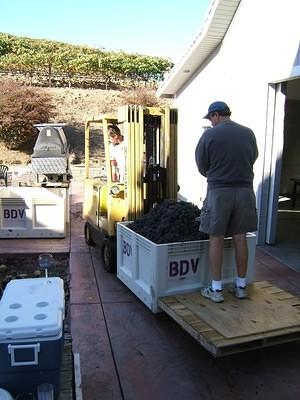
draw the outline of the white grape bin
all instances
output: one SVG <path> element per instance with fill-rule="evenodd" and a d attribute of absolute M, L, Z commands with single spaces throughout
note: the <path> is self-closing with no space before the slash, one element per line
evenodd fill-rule
<path fill-rule="evenodd" d="M 15 397 L 24 395 L 28 393 L 36 393 L 37 386 L 43 383 L 49 383 L 53 385 L 55 398 L 59 392 L 59 380 L 63 343 L 63 324 L 65 309 L 63 279 L 56 277 L 49 278 L 35 278 L 12 280 L 7 284 L 0 302 L 0 386 L 10 392 Z"/>
<path fill-rule="evenodd" d="M 161 244 L 156 244 L 127 227 L 128 222 L 117 223 L 117 277 L 154 313 L 161 311 L 158 306 L 158 299 L 161 297 L 190 292 L 197 290 L 204 286 L 208 285 L 211 279 L 209 269 L 208 253 L 209 245 L 209 240 L 202 240 Z M 232 238 L 225 238 L 224 243 L 223 272 L 223 281 L 225 285 L 233 282 L 236 272 L 235 261 Z M 246 235 L 249 250 L 247 279 L 249 283 L 254 280 L 254 265 L 256 242 L 256 236 L 253 232 Z"/>

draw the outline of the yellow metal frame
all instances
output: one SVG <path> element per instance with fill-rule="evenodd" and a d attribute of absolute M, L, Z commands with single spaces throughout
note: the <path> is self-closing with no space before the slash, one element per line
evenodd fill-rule
<path fill-rule="evenodd" d="M 115 223 L 124 220 L 134 220 L 143 214 L 145 196 L 147 196 L 143 179 L 144 173 L 145 152 L 144 133 L 144 115 L 161 116 L 161 135 L 163 142 L 160 158 L 163 167 L 167 169 L 167 198 L 177 199 L 177 111 L 168 107 L 162 108 L 145 107 L 134 105 L 127 105 L 119 108 L 117 115 L 106 114 L 88 119 L 85 125 L 85 187 L 83 211 L 83 215 L 89 222 L 109 236 L 115 236 Z M 125 182 L 121 183 L 111 182 L 111 169 L 109 151 L 108 125 L 112 123 L 120 125 L 121 123 L 127 151 L 125 156 L 126 161 Z M 103 131 L 105 151 L 105 162 L 108 180 L 104 181 L 90 176 L 90 128 L 94 125 L 101 125 Z M 114 185 L 120 189 L 118 195 L 113 195 L 111 189 Z"/>

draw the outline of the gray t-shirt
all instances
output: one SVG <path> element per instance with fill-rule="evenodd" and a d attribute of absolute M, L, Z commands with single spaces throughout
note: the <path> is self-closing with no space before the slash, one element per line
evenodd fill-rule
<path fill-rule="evenodd" d="M 253 165 L 258 156 L 258 152 L 255 135 L 252 130 L 229 119 L 219 124 L 212 128 L 207 129 L 203 134 L 198 143 L 195 152 L 195 157 L 199 172 L 207 178 L 208 189 L 224 187 L 252 187 L 253 183 Z"/>

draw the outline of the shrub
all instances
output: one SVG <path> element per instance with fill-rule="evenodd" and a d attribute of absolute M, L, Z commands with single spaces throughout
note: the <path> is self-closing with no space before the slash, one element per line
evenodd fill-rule
<path fill-rule="evenodd" d="M 131 90 L 125 90 L 125 91 L 121 93 L 121 97 L 123 100 L 125 105 L 126 104 L 141 105 L 151 107 L 161 106 L 164 104 L 164 100 L 162 100 L 157 97 L 154 89 L 150 89 L 145 87 L 141 87 Z"/>
<path fill-rule="evenodd" d="M 51 96 L 36 89 L 24 86 L 11 80 L 3 79 L 0 82 L 0 140 L 10 149 L 19 149 L 23 146 L 37 134 L 36 128 L 33 127 L 34 124 L 48 122 L 53 115 L 54 107 L 51 102 Z"/>

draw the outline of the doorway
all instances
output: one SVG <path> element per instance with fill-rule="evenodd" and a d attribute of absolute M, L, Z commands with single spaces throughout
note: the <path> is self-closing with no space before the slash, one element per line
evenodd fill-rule
<path fill-rule="evenodd" d="M 274 92 L 275 96 L 273 121 L 272 154 L 271 170 L 269 186 L 268 206 L 266 226 L 266 237 L 265 241 L 267 245 L 263 246 L 266 251 L 294 269 L 300 272 L 300 77 L 277 84 Z"/>

